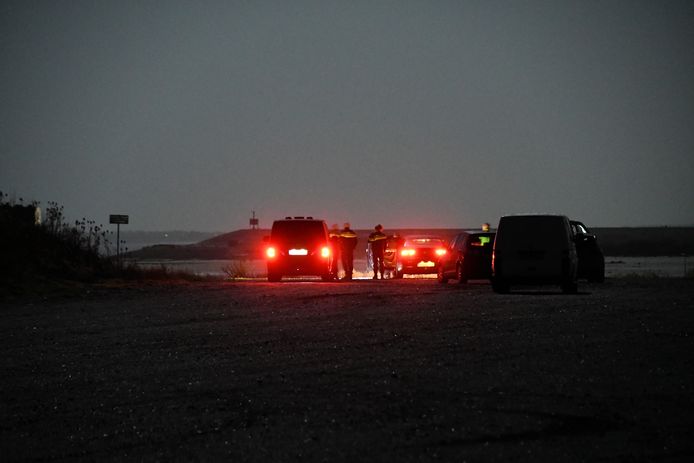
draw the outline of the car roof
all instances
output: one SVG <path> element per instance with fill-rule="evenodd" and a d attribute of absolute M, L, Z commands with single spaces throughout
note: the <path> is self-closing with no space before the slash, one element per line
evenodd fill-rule
<path fill-rule="evenodd" d="M 443 238 L 437 235 L 406 235 L 405 234 L 404 239 L 408 240 L 427 239 L 436 239 L 440 240 Z"/>
<path fill-rule="evenodd" d="M 288 216 L 283 219 L 279 219 L 274 221 L 276 222 L 280 222 L 301 221 L 317 221 L 324 222 L 324 220 L 322 219 L 315 218 L 311 216 L 298 216 L 290 217 L 292 216 Z"/>
<path fill-rule="evenodd" d="M 471 236 L 492 236 L 496 234 L 496 232 L 495 231 L 492 231 L 488 232 L 475 232 L 467 233 Z"/>
<path fill-rule="evenodd" d="M 510 214 L 502 216 L 502 218 L 511 217 L 554 217 L 565 218 L 568 220 L 567 216 L 563 214 L 541 213 L 520 213 L 518 214 Z"/>

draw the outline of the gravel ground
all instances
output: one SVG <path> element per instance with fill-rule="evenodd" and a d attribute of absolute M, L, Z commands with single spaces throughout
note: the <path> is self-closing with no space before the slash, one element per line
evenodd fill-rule
<path fill-rule="evenodd" d="M 0 310 L 0 413 L 0 449 L 3 461 L 90 460 L 363 461 L 691 461 L 694 456 L 694 282 L 675 279 L 611 280 L 602 285 L 582 285 L 580 294 L 566 297 L 552 288 L 496 296 L 487 284 L 441 286 L 434 280 L 409 279 L 397 281 L 245 283 L 217 283 L 92 287 L 78 295 L 4 301 Z"/>

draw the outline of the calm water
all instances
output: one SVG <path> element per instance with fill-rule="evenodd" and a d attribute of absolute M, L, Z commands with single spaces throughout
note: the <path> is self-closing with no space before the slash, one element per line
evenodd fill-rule
<path fill-rule="evenodd" d="M 671 277 L 681 277 L 694 269 L 694 257 L 606 257 L 606 277 L 611 278 L 632 275 Z M 217 275 L 222 276 L 226 274 L 223 268 L 228 267 L 234 270 L 238 270 L 240 265 L 248 277 L 263 277 L 266 273 L 265 262 L 261 260 L 238 261 L 226 260 L 151 260 L 138 262 L 142 267 L 156 267 L 165 266 L 171 270 L 183 270 L 199 274 Z M 355 260 L 355 278 L 370 278 L 373 274 L 367 266 L 365 260 Z"/>

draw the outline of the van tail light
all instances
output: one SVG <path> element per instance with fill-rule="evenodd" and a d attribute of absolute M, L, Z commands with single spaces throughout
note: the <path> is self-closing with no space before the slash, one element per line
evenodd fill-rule
<path fill-rule="evenodd" d="M 404 257 L 410 256 L 414 256 L 415 254 L 415 250 L 413 249 L 405 249 L 401 250 L 401 256 L 406 256 Z"/>
<path fill-rule="evenodd" d="M 275 248 L 273 247 L 268 247 L 266 250 L 266 256 L 271 259 L 276 257 L 277 253 Z"/>
<path fill-rule="evenodd" d="M 437 256 L 443 256 L 447 253 L 446 249 L 438 248 L 440 249 L 436 249 L 435 252 Z"/>
<path fill-rule="evenodd" d="M 330 248 L 326 246 L 325 246 L 321 248 L 321 257 L 326 258 L 330 257 L 331 251 L 330 253 Z"/>

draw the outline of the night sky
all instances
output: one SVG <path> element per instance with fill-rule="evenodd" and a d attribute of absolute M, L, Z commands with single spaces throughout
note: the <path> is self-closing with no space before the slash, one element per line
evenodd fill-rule
<path fill-rule="evenodd" d="M 72 1 L 3 1 L 0 5 L 0 190 L 16 198 L 63 203 L 69 216 L 107 222 L 109 214 L 130 214 L 129 229 L 225 231 L 247 227 L 251 210 L 255 210 L 263 227 L 286 215 L 311 215 L 367 229 L 380 222 L 386 227 L 472 227 L 514 212 L 560 212 L 594 226 L 694 225 L 694 1 L 645 1 Z"/>

